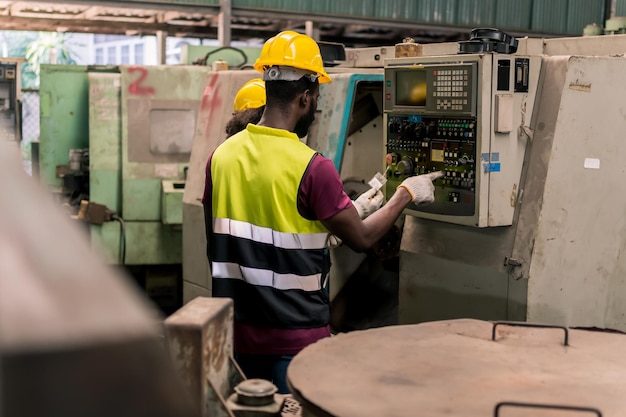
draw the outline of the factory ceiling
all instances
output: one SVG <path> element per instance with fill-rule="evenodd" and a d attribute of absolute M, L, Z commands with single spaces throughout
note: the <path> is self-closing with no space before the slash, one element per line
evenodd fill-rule
<path fill-rule="evenodd" d="M 153 35 L 160 31 L 170 36 L 209 38 L 217 39 L 220 8 L 216 6 L 183 6 L 173 3 L 166 5 L 162 3 L 142 3 L 141 7 L 123 2 L 71 1 L 0 1 L 0 30 L 20 30 L 139 35 Z M 469 29 L 449 27 L 420 27 L 392 22 L 376 22 L 354 19 L 347 21 L 339 18 L 307 16 L 314 24 L 314 28 L 319 30 L 320 40 L 340 42 L 348 46 L 367 46 L 392 45 L 409 36 L 422 43 L 462 40 L 468 37 Z M 284 29 L 304 30 L 305 24 L 304 16 L 285 13 L 260 13 L 256 11 L 233 9 L 231 13 L 231 39 L 245 41 L 251 39 L 265 39 Z"/>

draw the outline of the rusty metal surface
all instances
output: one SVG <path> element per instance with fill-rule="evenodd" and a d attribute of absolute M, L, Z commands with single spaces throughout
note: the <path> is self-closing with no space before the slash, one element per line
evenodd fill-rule
<path fill-rule="evenodd" d="M 229 415 L 222 404 L 232 391 L 237 370 L 232 361 L 233 349 L 233 304 L 231 299 L 219 298 L 197 297 L 165 320 L 166 336 L 175 367 L 192 398 L 193 403 L 200 415 L 217 417 Z"/>
<path fill-rule="evenodd" d="M 626 335 L 569 329 L 568 347 L 564 345 L 564 333 L 562 329 L 523 328 L 501 325 L 496 328 L 495 340 L 491 340 L 493 324 L 489 322 L 463 319 L 392 327 L 343 334 L 320 341 L 306 348 L 294 358 L 288 370 L 288 381 L 295 398 L 303 405 L 304 415 L 345 417 L 414 416 L 452 416 L 475 417 L 493 416 L 495 406 L 501 402 L 516 402 L 538 404 L 551 404 L 599 409 L 604 417 L 622 416 L 626 408 L 626 358 L 623 354 L 626 344 Z M 537 409 L 516 409 L 514 414 L 502 411 L 500 415 L 537 416 Z"/>
<path fill-rule="evenodd" d="M 294 397 L 290 394 L 286 395 L 285 394 L 285 398 L 281 412 L 281 417 L 291 417 L 295 416 L 298 417 L 302 416 L 302 408 L 299 402 L 293 398 Z"/>
<path fill-rule="evenodd" d="M 200 104 L 207 68 L 194 66 L 121 66 L 122 121 L 124 178 L 154 178 L 156 171 L 152 164 L 163 163 L 188 163 L 194 131 L 193 127 Z M 179 175 L 178 169 L 162 175 L 175 177 Z M 167 143 L 168 135 L 174 142 Z M 158 136 L 165 133 L 165 138 Z"/>

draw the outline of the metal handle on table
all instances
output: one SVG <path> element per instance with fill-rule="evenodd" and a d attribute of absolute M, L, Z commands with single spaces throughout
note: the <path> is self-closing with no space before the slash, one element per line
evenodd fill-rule
<path fill-rule="evenodd" d="M 522 327 L 543 328 L 551 328 L 562 329 L 564 332 L 564 343 L 563 341 L 564 346 L 568 346 L 568 342 L 569 338 L 568 329 L 563 326 L 551 325 L 539 324 L 535 324 L 523 322 L 514 322 L 502 321 L 494 322 L 492 330 L 492 341 L 495 341 L 496 337 L 496 327 L 499 325 L 505 325 Z"/>
<path fill-rule="evenodd" d="M 603 417 L 600 411 L 594 408 L 582 407 L 569 406 L 546 404 L 521 403 L 517 402 L 502 402 L 497 404 L 494 410 L 494 417 L 498 417 L 499 415 L 500 408 L 505 407 L 532 408 L 571 411 L 593 413 L 599 417 Z"/>

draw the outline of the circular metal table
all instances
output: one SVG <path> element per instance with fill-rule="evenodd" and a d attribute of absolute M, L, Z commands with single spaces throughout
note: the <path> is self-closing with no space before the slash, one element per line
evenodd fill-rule
<path fill-rule="evenodd" d="M 304 416 L 370 417 L 461 416 L 465 417 L 506 416 L 562 416 L 581 417 L 597 415 L 613 417 L 626 415 L 626 336 L 622 334 L 561 328 L 522 327 L 525 323 L 507 324 L 465 319 L 389 327 L 343 334 L 322 340 L 306 348 L 294 358 L 288 369 L 287 380 L 294 397 L 301 403 Z M 554 414 L 556 406 L 565 409 Z"/>

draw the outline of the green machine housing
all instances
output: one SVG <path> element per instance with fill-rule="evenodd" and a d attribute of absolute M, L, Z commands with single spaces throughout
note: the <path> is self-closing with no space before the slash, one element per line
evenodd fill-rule
<path fill-rule="evenodd" d="M 111 264 L 124 264 L 158 304 L 168 312 L 181 304 L 182 260 L 182 198 L 198 109 L 205 85 L 207 66 L 106 66 L 102 67 L 43 65 L 41 71 L 41 99 L 40 174 L 42 182 L 72 206 L 84 201 L 101 208 L 103 215 L 89 225 L 92 243 Z"/>

